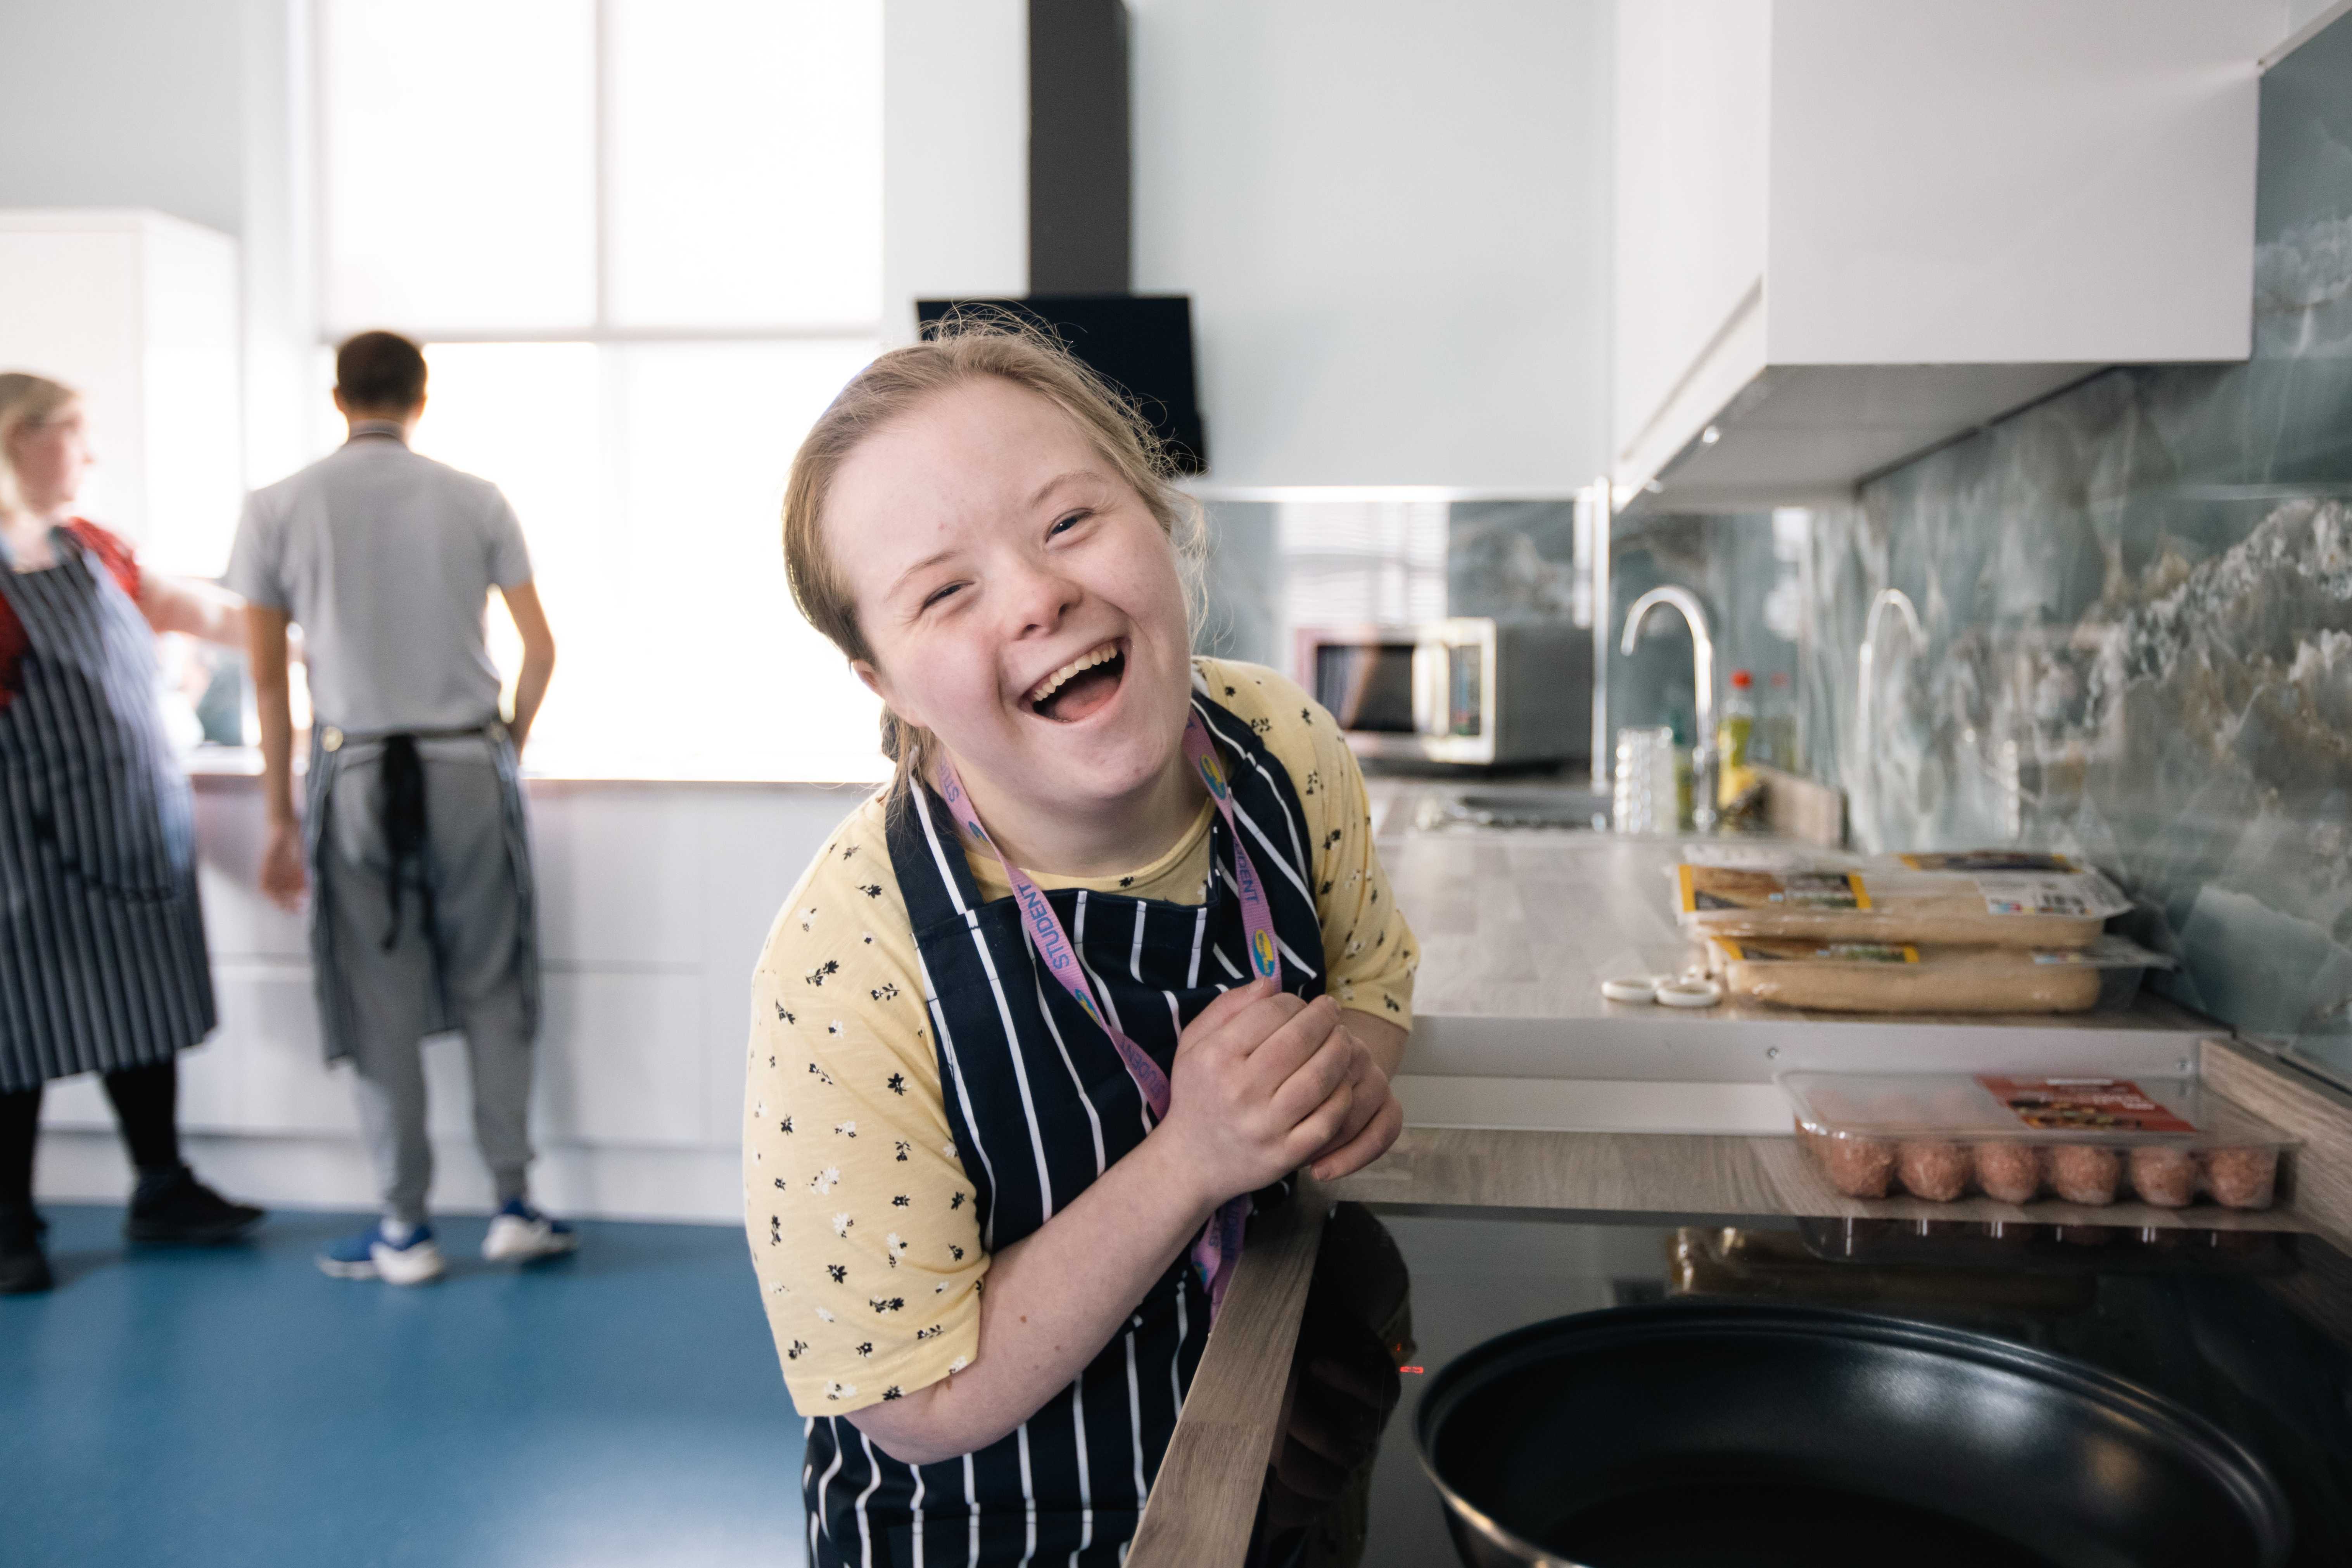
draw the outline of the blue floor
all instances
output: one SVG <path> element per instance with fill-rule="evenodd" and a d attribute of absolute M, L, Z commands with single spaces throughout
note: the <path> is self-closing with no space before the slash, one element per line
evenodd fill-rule
<path fill-rule="evenodd" d="M 324 1278 L 310 1260 L 323 1242 L 365 1223 L 359 1215 L 277 1214 L 248 1246 L 201 1251 L 124 1250 L 119 1207 L 45 1205 L 58 1289 L 44 1297 L 0 1298 L 0 1562 L 12 1568 L 427 1564 L 516 1568 L 802 1563 L 801 1429 L 782 1387 L 740 1231 L 733 1227 L 583 1222 L 580 1254 L 524 1270 L 479 1261 L 482 1219 L 436 1222 L 452 1272 L 437 1284 L 409 1289 Z"/>

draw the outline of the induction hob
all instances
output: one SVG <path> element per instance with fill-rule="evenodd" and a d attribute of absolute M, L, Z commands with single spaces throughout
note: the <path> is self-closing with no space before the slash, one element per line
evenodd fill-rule
<path fill-rule="evenodd" d="M 1364 1568 L 1433 1568 L 1456 1562 L 1435 1491 L 1418 1466 L 1412 1434 L 1420 1392 L 1450 1360 L 1492 1336 L 1545 1319 L 1615 1306 L 1700 1297 L 1834 1306 L 1957 1326 L 2080 1359 L 2171 1397 L 2223 1428 L 2269 1467 L 2294 1511 L 2294 1564 L 2352 1563 L 2352 1259 L 2309 1235 L 1945 1222 L 1692 1218 L 1687 1222 L 1537 1211 L 1372 1205 L 1408 1275 L 1409 1336 L 1400 1404 L 1381 1432 L 1370 1472 Z"/>

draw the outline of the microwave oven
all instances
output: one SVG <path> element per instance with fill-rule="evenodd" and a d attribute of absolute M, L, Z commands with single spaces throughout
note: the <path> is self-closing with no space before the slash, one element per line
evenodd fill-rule
<path fill-rule="evenodd" d="M 1300 629 L 1296 635 L 1296 673 L 1300 681 L 1338 721 L 1351 747 L 1361 756 L 1481 765 L 1590 761 L 1592 634 L 1565 622 L 1460 617 L 1420 624 Z"/>

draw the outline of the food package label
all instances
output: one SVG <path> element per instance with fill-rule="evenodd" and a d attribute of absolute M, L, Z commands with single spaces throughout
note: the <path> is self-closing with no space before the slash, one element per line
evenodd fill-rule
<path fill-rule="evenodd" d="M 2109 912 L 2096 883 L 2080 876 L 2019 872 L 1979 873 L 1974 879 L 1990 914 L 2047 916 L 2076 918 L 2100 916 Z"/>
<path fill-rule="evenodd" d="M 2088 966 L 2105 969 L 2137 968 L 2168 970 L 2178 968 L 2178 961 L 2168 955 L 2158 953 L 2112 933 L 2105 933 L 2088 949 L 2035 950 L 2031 952 L 2032 963 L 2043 966 Z"/>
<path fill-rule="evenodd" d="M 1976 1079 L 2025 1126 L 2039 1131 L 2194 1132 L 2197 1129 L 2131 1081 L 2103 1079 L 2017 1078 L 1980 1074 Z"/>
<path fill-rule="evenodd" d="M 1717 945 L 1735 962 L 1829 962 L 1860 963 L 1915 964 L 1920 962 L 1917 947 L 1907 944 L 1834 942 L 1823 942 L 1772 939 L 1718 939 Z"/>
<path fill-rule="evenodd" d="M 2082 870 L 2081 865 L 2065 856 L 2038 851 L 2003 849 L 1903 854 L 1896 858 L 1913 870 L 1973 873 L 2040 873 L 2072 874 Z"/>
<path fill-rule="evenodd" d="M 1682 910 L 1685 913 L 1713 910 L 1867 910 L 1873 907 L 1863 879 L 1855 874 L 1831 872 L 1768 872 L 1684 864 L 1677 868 Z"/>

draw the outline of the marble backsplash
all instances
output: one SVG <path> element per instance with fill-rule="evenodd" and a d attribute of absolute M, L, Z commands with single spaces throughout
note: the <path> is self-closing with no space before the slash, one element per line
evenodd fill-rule
<path fill-rule="evenodd" d="M 2122 873 L 2147 907 L 2142 935 L 2177 951 L 2184 967 L 2164 984 L 2179 998 L 2252 1035 L 2287 1038 L 2339 1076 L 2352 1077 L 2352 20 L 2346 20 L 2273 68 L 2263 89 L 2252 358 L 2246 364 L 2113 369 L 1864 486 L 1854 507 L 1812 515 L 1805 686 L 1816 710 L 1814 758 L 1848 790 L 1855 837 L 1870 847 L 1941 847 L 2017 841 L 2077 851 Z M 1864 621 L 1876 595 L 1898 588 L 1916 605 L 1923 638 L 1916 647 L 1899 616 L 1885 617 L 1872 686 L 1870 733 L 1858 727 Z"/>

